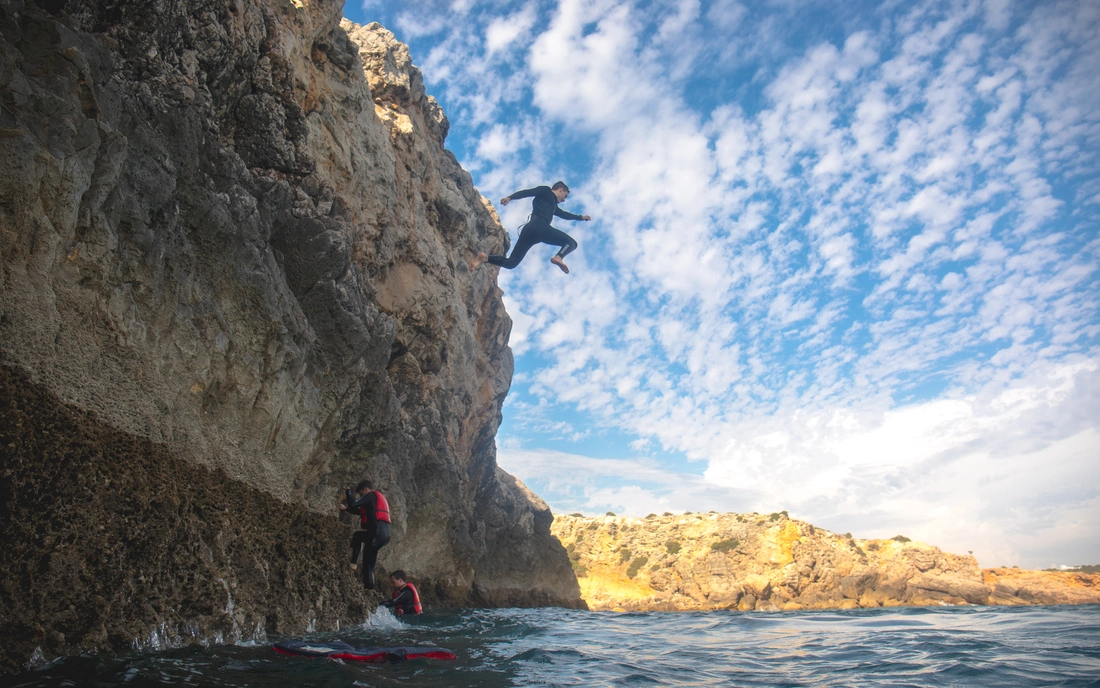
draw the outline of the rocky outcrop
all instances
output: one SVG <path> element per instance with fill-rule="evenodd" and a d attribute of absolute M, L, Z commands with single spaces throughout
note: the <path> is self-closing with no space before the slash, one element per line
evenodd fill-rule
<path fill-rule="evenodd" d="M 1023 570 L 1016 568 L 992 568 L 983 570 L 983 580 L 990 593 L 989 604 L 1008 605 L 1037 604 L 1042 605 L 1067 604 L 1100 604 L 1100 573 L 1087 573 L 1076 571 L 1045 571 Z"/>
<path fill-rule="evenodd" d="M 623 610 L 786 610 L 946 604 L 1100 603 L 1100 575 L 1066 574 L 1066 581 L 1027 576 L 1010 569 L 980 570 L 974 557 L 955 555 L 901 536 L 886 540 L 864 540 L 825 531 L 781 513 L 769 514 L 697 514 L 653 516 L 644 518 L 557 516 L 551 529 L 566 547 L 579 579 L 583 597 L 591 608 Z"/>
<path fill-rule="evenodd" d="M 383 550 L 379 567 L 407 569 L 436 604 L 583 605 L 563 550 L 548 532 L 551 516 L 546 506 L 496 467 L 494 437 L 511 377 L 510 325 L 490 270 L 470 274 L 465 261 L 476 249 L 498 248 L 508 241 L 494 211 L 443 145 L 449 123 L 402 46 L 380 25 L 360 27 L 341 21 L 342 2 L 328 0 L 0 0 L 0 357 L 11 375 L 26 375 L 2 403 L 19 405 L 21 388 L 56 400 L 78 415 L 146 446 L 152 454 L 221 472 L 218 481 L 309 514 L 333 514 L 342 488 L 368 476 L 386 490 L 394 516 L 392 544 Z M 3 470 L 15 483 L 42 484 L 43 458 L 5 451 Z M 4 524 L 3 538 L 32 537 L 40 548 L 62 536 L 55 525 Z M 118 645 L 109 626 L 105 635 L 67 635 L 49 646 L 54 652 Z M 227 531 L 198 515 L 192 534 L 208 546 Z M 61 484 L 110 457 L 88 449 Z M 155 484 L 149 462 L 132 461 L 133 480 Z M 317 624 L 353 620 L 364 602 L 352 610 L 318 616 Z M 217 524 L 249 520 L 234 499 Z M 48 571 L 32 582 L 38 589 L 73 581 Z M 286 528 L 279 535 L 302 546 L 319 535 Z M 169 608 L 157 624 L 188 623 L 187 613 Z M 232 558 L 215 567 L 224 581 L 240 574 Z M 280 630 L 302 630 L 306 615 L 294 612 Z M 243 593 L 233 595 L 236 607 L 268 608 Z M 124 632 L 139 635 L 156 630 L 136 622 Z M 123 572 L 124 584 L 137 586 L 139 571 Z M 34 633 L 50 633 L 52 619 L 42 618 Z M 345 529 L 323 535 L 344 543 Z M 0 640 L 16 627 L 7 616 Z"/>

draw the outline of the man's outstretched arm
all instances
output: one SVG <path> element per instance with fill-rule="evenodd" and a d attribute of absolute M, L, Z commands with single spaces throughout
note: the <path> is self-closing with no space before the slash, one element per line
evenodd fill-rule
<path fill-rule="evenodd" d="M 501 205 L 507 205 L 511 200 L 530 197 L 534 197 L 537 193 L 540 187 L 534 187 L 536 188 L 526 189 L 515 192 L 501 200 Z"/>
<path fill-rule="evenodd" d="M 587 221 L 591 219 L 589 215 L 579 215 L 571 213 L 560 208 L 555 208 L 555 215 L 564 219 L 578 221 L 580 220 Z"/>

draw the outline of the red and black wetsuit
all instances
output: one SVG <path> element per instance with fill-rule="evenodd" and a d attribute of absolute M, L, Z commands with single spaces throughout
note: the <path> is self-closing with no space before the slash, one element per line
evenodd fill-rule
<path fill-rule="evenodd" d="M 509 198 L 513 200 L 528 197 L 533 197 L 532 213 L 530 219 L 522 228 L 519 236 L 508 257 L 501 255 L 490 255 L 487 259 L 489 263 L 508 269 L 513 269 L 521 262 L 530 248 L 537 243 L 544 243 L 561 247 L 557 255 L 562 258 L 577 248 L 577 242 L 567 234 L 551 226 L 553 216 L 571 220 L 581 220 L 582 216 L 565 211 L 557 207 L 557 199 L 550 186 L 540 186 L 515 192 Z"/>
<path fill-rule="evenodd" d="M 374 571 L 379 550 L 390 541 L 390 520 L 388 508 L 385 498 L 380 492 L 370 491 L 356 499 L 349 489 L 346 493 L 347 511 L 360 516 L 361 530 L 353 534 L 351 545 L 352 550 L 351 563 L 357 563 L 361 549 L 363 549 L 363 578 L 364 586 L 369 589 L 374 589 Z"/>
<path fill-rule="evenodd" d="M 397 615 L 414 615 L 422 613 L 422 606 L 417 591 L 412 583 L 406 583 L 400 592 L 394 591 L 393 599 L 381 603 L 385 606 L 392 607 Z"/>

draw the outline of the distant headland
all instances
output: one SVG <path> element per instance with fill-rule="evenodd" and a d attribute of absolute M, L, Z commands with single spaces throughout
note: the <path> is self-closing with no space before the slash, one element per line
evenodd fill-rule
<path fill-rule="evenodd" d="M 900 535 L 889 539 L 865 539 L 829 532 L 781 512 L 770 514 L 701 513 L 630 518 L 611 515 L 597 517 L 557 516 L 550 530 L 567 549 L 584 598 L 590 609 L 631 611 L 740 609 L 745 610 L 849 609 L 898 606 L 957 605 L 1100 604 L 1100 573 L 1081 571 L 1035 571 L 1010 568 L 981 569 L 973 556 L 952 554 Z"/>

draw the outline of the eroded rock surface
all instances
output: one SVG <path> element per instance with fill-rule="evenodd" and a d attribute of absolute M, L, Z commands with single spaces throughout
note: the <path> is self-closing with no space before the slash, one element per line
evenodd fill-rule
<path fill-rule="evenodd" d="M 0 472 L 0 519 L 4 524 L 4 545 L 0 558 L 0 596 L 3 671 L 12 671 L 37 655 L 39 661 L 62 654 L 132 646 L 152 650 L 196 640 L 232 642 L 314 627 L 329 628 L 362 620 L 380 601 L 379 593 L 367 593 L 346 565 L 346 530 L 334 519 L 273 498 L 270 494 L 229 478 L 223 473 L 180 459 L 162 446 L 116 430 L 31 382 L 23 372 L 0 364 L 0 444 L 5 450 Z"/>
<path fill-rule="evenodd" d="M 1063 604 L 1100 604 L 1100 574 L 1075 571 L 1038 571 L 1013 568 L 983 568 L 984 583 L 991 591 L 989 603 L 1003 605 L 1036 604 L 1040 605 Z"/>
<path fill-rule="evenodd" d="M 787 610 L 945 604 L 1021 604 L 1100 603 L 1100 575 L 1059 574 L 1001 569 L 982 571 L 973 556 L 959 556 L 901 536 L 886 540 L 863 540 L 822 530 L 782 514 L 699 514 L 653 516 L 646 518 L 556 516 L 551 530 L 564 543 L 576 570 L 584 599 L 592 609 L 643 610 Z"/>
<path fill-rule="evenodd" d="M 477 249 L 502 247 L 508 241 L 494 211 L 443 145 L 449 123 L 402 46 L 380 25 L 359 27 L 341 20 L 342 1 L 317 0 L 0 0 L 0 357 L 34 386 L 128 437 L 153 443 L 175 458 L 222 471 L 226 479 L 314 513 L 332 515 L 343 487 L 369 476 L 387 493 L 394 516 L 392 545 L 382 550 L 381 568 L 405 568 L 439 604 L 583 605 L 564 552 L 549 533 L 550 510 L 496 466 L 494 438 L 512 372 L 508 318 L 490 270 L 471 274 L 465 264 Z M 34 473 L 35 465 L 23 456 L 11 471 Z M 17 523 L 2 534 L 25 533 Z"/>

